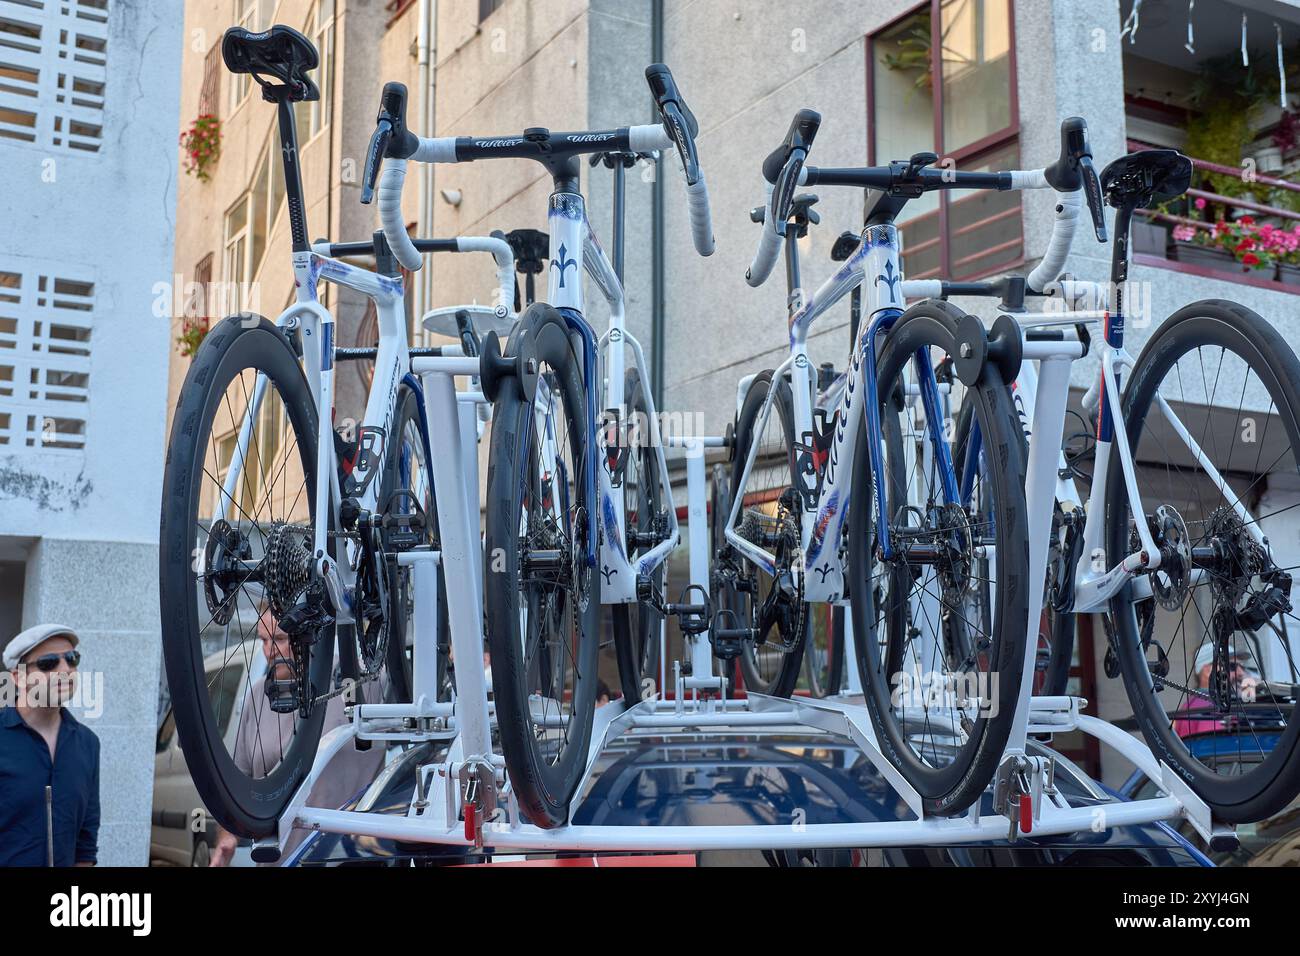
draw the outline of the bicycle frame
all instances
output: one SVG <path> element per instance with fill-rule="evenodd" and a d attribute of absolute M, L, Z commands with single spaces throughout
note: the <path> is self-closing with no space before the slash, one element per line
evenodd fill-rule
<path fill-rule="evenodd" d="M 629 348 L 642 382 L 650 381 L 640 343 L 625 328 L 625 300 L 622 282 L 600 244 L 587 217 L 584 200 L 574 182 L 559 183 L 550 198 L 548 221 L 550 252 L 547 302 L 559 311 L 583 346 L 587 444 L 594 451 L 582 465 L 588 501 L 598 502 L 597 520 L 588 523 L 587 559 L 590 566 L 600 569 L 602 604 L 636 603 L 638 577 L 651 575 L 680 543 L 680 534 L 653 397 L 645 391 L 650 442 L 655 450 L 660 480 L 668 498 L 669 532 L 666 538 L 646 553 L 629 562 L 624 542 L 626 533 L 622 482 L 616 484 L 605 452 L 607 428 L 598 428 L 597 407 L 606 423 L 623 420 L 625 361 L 624 345 Z M 598 341 L 583 313 L 585 301 L 584 273 L 597 286 L 610 307 L 609 329 Z M 545 415 L 546 390 L 538 388 L 537 412 Z M 599 530 L 604 530 L 603 543 L 597 545 Z"/>
<path fill-rule="evenodd" d="M 1150 585 L 1143 573 L 1159 569 L 1161 556 L 1144 521 L 1135 522 L 1141 547 L 1108 567 L 1098 564 L 1097 557 L 1105 554 L 1103 527 L 1109 471 L 1117 462 L 1122 472 L 1127 503 L 1133 515 L 1145 514 L 1137 486 L 1134 459 L 1125 430 L 1115 424 L 1122 421 L 1121 372 L 1132 370 L 1136 361 L 1123 345 L 1123 314 L 1106 311 L 1094 312 L 1024 314 L 1015 316 L 1024 329 L 1075 325 L 1079 323 L 1102 324 L 1104 334 L 1099 350 L 1099 379 L 1083 400 L 1086 408 L 1094 395 L 1099 396 L 1094 472 L 1087 507 L 1079 562 L 1074 571 L 1074 613 L 1103 613 L 1107 603 L 1126 583 L 1134 582 L 1136 601 L 1150 596 Z M 1083 353 L 1078 339 L 1050 343 L 1031 339 L 1026 344 L 1026 358 L 1039 362 L 1039 369 L 1024 365 L 1014 387 L 1030 449 L 1032 469 L 1035 443 L 1047 443 L 1054 437 L 1058 450 L 1063 433 L 1064 407 L 1069 392 L 1069 365 Z M 1157 395 L 1155 404 L 1189 453 L 1242 519 L 1251 536 L 1263 544 L 1263 531 L 1162 395 Z M 1035 419 L 1039 392 L 1048 392 L 1048 401 L 1062 408 L 1059 428 L 1055 419 L 1044 424 Z M 1058 478 L 1055 499 L 1078 507 L 1081 500 L 1073 479 Z M 1033 553 L 1050 548 L 1050 543 L 1030 536 Z M 1059 452 L 1053 469 L 1064 466 L 1064 454 Z M 1193 576 L 1204 573 L 1194 568 Z"/>
<path fill-rule="evenodd" d="M 816 435 L 813 419 L 813 379 L 806 343 L 810 324 L 871 276 L 873 281 L 865 286 L 864 315 L 850 361 L 847 378 L 834 409 L 835 432 L 824 470 L 819 469 L 814 508 L 800 508 L 802 560 L 794 563 L 803 572 L 804 601 L 846 604 L 844 583 L 845 565 L 839 551 L 844 519 L 850 505 L 853 461 L 864 415 L 871 467 L 878 471 L 885 458 L 879 413 L 874 401 L 855 401 L 855 396 L 875 396 L 877 388 L 875 357 L 878 336 L 888 331 L 903 311 L 903 288 L 897 228 L 889 223 L 865 227 L 857 251 L 803 303 L 793 305 L 789 323 L 789 356 L 775 371 L 774 380 L 789 372 L 793 391 L 796 442 L 811 447 Z M 934 453 L 946 504 L 958 501 L 959 488 L 939 415 L 941 399 L 928 351 L 918 350 L 915 357 L 915 383 L 927 413 L 930 445 Z M 770 574 L 775 570 L 775 555 L 740 536 L 737 526 L 758 445 L 750 447 L 725 531 L 728 543 Z M 887 522 L 882 518 L 890 513 L 883 482 L 877 482 L 874 506 L 878 540 L 886 558 L 894 553 Z M 776 391 L 772 390 L 759 413 L 755 428 L 760 434 L 769 419 Z"/>

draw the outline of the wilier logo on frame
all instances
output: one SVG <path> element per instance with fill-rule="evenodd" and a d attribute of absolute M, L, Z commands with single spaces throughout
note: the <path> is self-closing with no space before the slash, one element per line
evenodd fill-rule
<path fill-rule="evenodd" d="M 57 928 L 130 928 L 133 935 L 138 937 L 151 935 L 151 893 L 81 893 L 78 886 L 73 885 L 68 893 L 56 893 L 51 898 L 50 925 Z"/>

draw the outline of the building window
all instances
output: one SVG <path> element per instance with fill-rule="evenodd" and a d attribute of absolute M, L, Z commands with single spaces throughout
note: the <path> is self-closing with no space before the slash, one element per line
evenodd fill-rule
<path fill-rule="evenodd" d="M 223 66 L 219 44 L 214 44 L 205 57 L 204 64 L 203 80 L 199 99 L 198 116 L 218 116 L 219 91 L 220 75 Z"/>
<path fill-rule="evenodd" d="M 963 171 L 1000 170 L 1019 166 L 1019 151 L 1011 0 L 929 0 L 868 38 L 869 162 L 880 164 L 930 150 Z M 1023 227 L 1019 192 L 961 191 L 929 193 L 909 204 L 900 220 L 905 268 L 909 278 L 944 277 L 968 279 L 1001 271 L 1023 260 Z"/>
<path fill-rule="evenodd" d="M 0 261 L 0 405 L 5 411 L 0 423 L 0 445 L 9 453 L 27 450 L 79 450 L 84 448 L 88 415 L 90 360 L 95 284 L 88 280 L 38 271 L 23 271 L 23 263 Z"/>
<path fill-rule="evenodd" d="M 107 58 L 108 0 L 64 0 L 42 4 L 5 2 L 0 22 L 0 138 L 85 152 L 98 152 L 102 144 Z"/>
<path fill-rule="evenodd" d="M 329 124 L 333 85 L 335 29 L 335 0 L 321 0 L 316 9 L 311 37 L 318 51 L 320 64 L 316 77 L 320 92 L 320 99 L 305 105 L 310 106 L 308 138 L 313 137 Z"/>
<path fill-rule="evenodd" d="M 246 310 L 253 308 L 246 295 L 248 285 L 255 280 L 266 258 L 270 240 L 285 202 L 284 173 L 279 151 L 270 147 L 278 139 L 278 134 L 273 131 L 264 147 L 248 190 L 226 214 L 223 271 L 223 278 L 226 283 L 235 285 L 240 301 L 239 307 Z"/>
<path fill-rule="evenodd" d="M 275 0 L 234 0 L 233 24 L 256 33 L 269 29 L 271 16 L 274 11 Z M 252 77 L 248 74 L 234 74 L 230 86 L 230 107 L 231 113 L 244 102 L 252 86 Z"/>
<path fill-rule="evenodd" d="M 479 0 L 479 10 L 478 19 L 480 23 L 482 22 L 495 11 L 504 5 L 505 0 Z"/>

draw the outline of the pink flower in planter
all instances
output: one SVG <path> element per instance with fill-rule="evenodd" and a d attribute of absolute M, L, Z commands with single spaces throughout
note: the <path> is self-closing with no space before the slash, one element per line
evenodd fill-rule
<path fill-rule="evenodd" d="M 1176 241 L 1185 242 L 1189 242 L 1193 240 L 1196 233 L 1196 229 L 1189 225 L 1178 225 L 1173 230 L 1173 237 Z"/>

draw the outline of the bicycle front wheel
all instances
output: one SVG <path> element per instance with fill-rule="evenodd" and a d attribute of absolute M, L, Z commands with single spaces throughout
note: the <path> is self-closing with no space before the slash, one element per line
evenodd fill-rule
<path fill-rule="evenodd" d="M 554 310 L 535 305 L 519 322 L 508 349 L 529 341 L 536 359 L 536 398 L 528 401 L 513 382 L 505 383 L 495 405 L 487 482 L 485 604 L 496 715 L 509 776 L 522 810 L 535 825 L 548 828 L 566 823 L 568 806 L 583 772 L 591 732 L 597 679 L 599 592 L 587 551 L 588 524 L 593 514 L 584 476 L 589 448 L 581 368 L 569 342 L 563 321 Z"/>
<path fill-rule="evenodd" d="M 1291 609 L 1290 580 L 1296 565 L 1282 545 L 1292 528 L 1284 513 L 1300 505 L 1296 450 L 1300 445 L 1300 363 L 1284 338 L 1257 314 L 1233 303 L 1215 300 L 1195 303 L 1172 315 L 1151 338 L 1137 362 L 1123 401 L 1124 426 L 1133 455 L 1142 514 L 1134 515 L 1119 462 L 1111 457 L 1107 489 L 1107 568 L 1140 550 L 1136 521 L 1144 521 L 1159 552 L 1159 568 L 1136 576 L 1111 600 L 1114 647 L 1137 722 L 1156 757 L 1175 768 L 1225 823 L 1258 821 L 1284 808 L 1300 790 L 1300 722 L 1295 717 L 1297 674 L 1290 633 L 1299 621 Z"/>
<path fill-rule="evenodd" d="M 947 428 L 939 404 L 920 401 L 919 390 L 928 384 L 939 389 L 932 372 L 956 354 L 955 320 L 948 311 L 925 302 L 906 313 L 889 332 L 879 357 L 877 402 L 884 429 L 895 422 L 902 437 L 904 475 L 886 461 L 876 476 L 865 432 L 859 436 L 853 471 L 854 502 L 869 505 L 850 509 L 851 594 L 855 639 L 866 700 L 882 751 L 917 790 L 929 815 L 954 815 L 967 809 L 986 788 L 1006 747 L 1023 671 L 1026 631 L 1027 529 L 1024 499 L 1024 458 L 1009 395 L 995 367 L 986 368 L 980 384 L 964 391 L 991 466 L 975 470 L 973 483 L 952 493 L 960 475 L 943 473 L 942 456 L 954 461 Z M 876 480 L 886 480 L 886 519 L 893 551 L 886 557 L 878 552 Z"/>
<path fill-rule="evenodd" d="M 173 421 L 163 487 L 160 534 L 160 604 L 165 665 L 177 728 L 186 763 L 204 805 L 229 832 L 252 838 L 267 836 L 313 764 L 327 706 L 317 699 L 330 688 L 335 630 L 332 622 L 289 637 L 281 626 L 290 610 L 320 606 L 322 595 L 310 593 L 318 416 L 299 362 L 284 334 L 264 318 L 251 325 L 244 316 L 221 321 L 205 338 L 187 375 Z"/>

